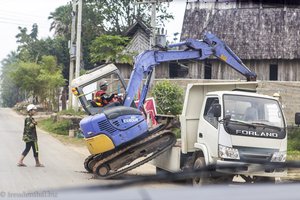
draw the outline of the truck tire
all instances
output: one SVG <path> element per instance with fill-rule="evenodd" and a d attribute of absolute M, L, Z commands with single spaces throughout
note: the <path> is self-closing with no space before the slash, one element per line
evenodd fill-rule
<path fill-rule="evenodd" d="M 193 178 L 192 181 L 193 186 L 199 186 L 209 184 L 211 183 L 211 180 L 210 180 L 208 172 L 201 172 L 200 171 L 199 176 Z M 200 169 L 205 167 L 206 166 L 204 157 L 200 156 L 199 157 L 198 156 L 194 162 L 193 169 Z"/>

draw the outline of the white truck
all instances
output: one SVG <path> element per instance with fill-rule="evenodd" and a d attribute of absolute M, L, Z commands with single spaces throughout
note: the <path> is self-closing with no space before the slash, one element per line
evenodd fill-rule
<path fill-rule="evenodd" d="M 258 82 L 208 82 L 204 83 L 189 84 L 187 87 L 182 114 L 180 115 L 181 131 L 181 136 L 176 145 L 163 154 L 151 161 L 158 169 L 173 172 L 177 172 L 187 168 L 200 168 L 209 165 L 216 165 L 216 171 L 213 175 L 196 177 L 192 180 L 194 184 L 200 184 L 222 180 L 231 180 L 236 175 L 240 175 L 246 182 L 275 181 L 275 177 L 281 177 L 286 175 L 286 170 L 282 168 L 272 168 L 272 162 L 285 162 L 287 150 L 287 132 L 285 119 L 280 102 L 276 99 L 272 97 L 255 93 Z M 226 170 L 217 167 L 226 164 L 242 165 L 238 170 Z"/>

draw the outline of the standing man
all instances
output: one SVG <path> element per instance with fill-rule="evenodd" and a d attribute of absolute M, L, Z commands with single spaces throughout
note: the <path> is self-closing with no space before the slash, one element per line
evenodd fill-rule
<path fill-rule="evenodd" d="M 25 119 L 24 129 L 23 136 L 23 141 L 24 141 L 26 145 L 24 150 L 18 163 L 17 166 L 22 167 L 26 167 L 26 166 L 23 162 L 24 159 L 32 147 L 34 157 L 36 162 L 36 167 L 44 167 L 44 165 L 40 163 L 38 155 L 38 151 L 37 136 L 36 127 L 37 123 L 33 117 L 33 116 L 36 112 L 36 106 L 32 104 L 30 104 L 27 106 L 27 110 L 28 114 L 26 118 Z"/>

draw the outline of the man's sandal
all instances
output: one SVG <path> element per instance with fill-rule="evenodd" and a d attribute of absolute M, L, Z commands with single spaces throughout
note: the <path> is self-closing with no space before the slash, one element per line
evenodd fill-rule
<path fill-rule="evenodd" d="M 26 167 L 28 166 L 23 163 L 18 163 L 17 166 L 20 167 Z"/>
<path fill-rule="evenodd" d="M 36 167 L 46 167 L 42 164 L 36 164 L 35 168 Z"/>

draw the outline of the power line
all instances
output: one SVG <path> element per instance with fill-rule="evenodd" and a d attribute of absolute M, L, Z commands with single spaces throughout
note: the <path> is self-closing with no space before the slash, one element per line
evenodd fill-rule
<path fill-rule="evenodd" d="M 39 25 L 38 23 L 34 22 L 30 23 L 31 22 L 25 23 L 21 23 L 17 21 L 12 21 L 2 20 L 0 17 L 0 23 L 5 24 L 17 25 L 22 26 L 30 26 L 30 27 L 35 23 L 38 25 L 39 30 L 42 29 L 48 29 L 50 28 L 50 24 L 48 28 L 46 25 Z"/>
<path fill-rule="evenodd" d="M 12 11 L 2 10 L 0 8 L 0 13 L 2 13 L 6 15 L 6 13 L 10 15 L 19 16 L 25 17 L 23 16 L 38 18 L 43 17 L 45 16 L 39 15 L 34 15 L 26 13 L 16 12 Z M 50 13 L 49 14 L 50 16 Z"/>
<path fill-rule="evenodd" d="M 40 20 L 28 20 L 20 19 L 16 18 L 4 17 L 0 15 L 0 20 L 16 21 L 19 22 L 32 23 L 36 23 Z M 41 20 L 40 22 L 42 22 Z"/>
<path fill-rule="evenodd" d="M 4 21 L 0 19 L 0 23 L 5 24 L 17 25 L 21 26 L 25 26 L 29 25 L 24 23 L 25 24 L 21 23 L 14 22 Z"/>

